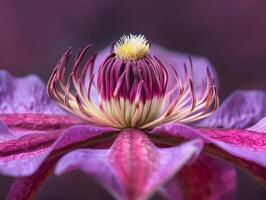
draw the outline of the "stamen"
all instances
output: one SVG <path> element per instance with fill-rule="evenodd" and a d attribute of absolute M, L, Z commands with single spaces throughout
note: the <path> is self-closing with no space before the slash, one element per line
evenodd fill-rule
<path fill-rule="evenodd" d="M 135 36 L 131 35 L 124 37 L 114 45 L 114 52 L 110 53 L 100 66 L 96 66 L 99 70 L 94 75 L 94 67 L 97 54 L 93 54 L 85 63 L 81 68 L 81 62 L 91 45 L 84 48 L 78 55 L 71 72 L 67 79 L 65 75 L 67 63 L 72 53 L 70 48 L 61 58 L 55 68 L 48 83 L 48 92 L 51 98 L 58 102 L 63 108 L 91 123 L 101 126 L 109 126 L 121 129 L 127 127 L 133 127 L 143 129 L 150 129 L 165 123 L 186 123 L 201 119 L 208 116 L 218 108 L 219 104 L 219 100 L 214 80 L 211 75 L 209 68 L 206 68 L 206 80 L 202 80 L 202 88 L 199 93 L 195 91 L 193 69 L 193 65 L 191 57 L 188 58 L 188 62 L 183 65 L 184 74 L 179 74 L 175 68 L 183 66 L 165 66 L 158 56 L 149 54 L 149 48 L 147 40 L 142 36 Z M 167 88 L 169 77 L 169 71 L 166 69 L 171 69 L 177 84 L 171 88 Z M 97 81 L 95 82 L 95 76 L 97 76 Z M 91 98 L 93 94 L 95 98 Z"/>

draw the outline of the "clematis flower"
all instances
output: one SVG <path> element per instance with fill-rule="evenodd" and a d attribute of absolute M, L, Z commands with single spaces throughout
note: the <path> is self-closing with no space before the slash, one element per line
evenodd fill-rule
<path fill-rule="evenodd" d="M 56 66 L 48 83 L 48 92 L 51 99 L 47 98 L 43 83 L 35 75 L 24 78 L 15 78 L 5 72 L 0 73 L 0 110 L 1 114 L 0 135 L 0 174 L 16 177 L 6 198 L 10 200 L 19 199 L 24 200 L 34 198 L 38 190 L 51 174 L 61 175 L 76 170 L 80 170 L 92 177 L 105 187 L 115 199 L 139 200 L 148 199 L 157 191 L 164 199 L 233 199 L 236 187 L 236 174 L 234 166 L 239 167 L 265 185 L 266 181 L 266 121 L 265 117 L 266 95 L 261 91 L 237 91 L 225 100 L 218 110 L 219 100 L 216 86 L 218 82 L 214 69 L 203 58 L 186 56 L 167 51 L 155 45 L 151 47 L 149 42 L 142 36 L 129 35 L 123 37 L 110 48 L 105 49 L 98 56 L 94 54 L 84 62 L 84 58 L 90 46 L 85 47 L 78 55 L 70 75 L 66 75 L 66 66 L 71 54 L 70 49 L 65 53 Z M 54 102 L 64 109 L 59 108 Z"/>

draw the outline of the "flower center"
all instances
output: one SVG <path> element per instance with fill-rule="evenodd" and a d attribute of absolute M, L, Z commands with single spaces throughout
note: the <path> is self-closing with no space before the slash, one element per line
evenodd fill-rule
<path fill-rule="evenodd" d="M 82 69 L 79 69 L 83 57 L 90 46 L 85 47 L 75 62 L 72 72 L 66 82 L 64 77 L 66 64 L 71 53 L 70 49 L 65 53 L 58 63 L 48 83 L 48 89 L 49 95 L 61 105 L 65 109 L 92 123 L 102 126 L 109 126 L 121 129 L 128 127 L 133 127 L 143 129 L 149 129 L 165 123 L 173 122 L 180 122 L 185 123 L 201 119 L 207 116 L 217 108 L 219 102 L 215 85 L 210 73 L 207 68 L 206 77 L 201 92 L 195 92 L 193 82 L 192 61 L 190 61 L 190 72 L 184 64 L 184 76 L 181 77 L 174 66 L 165 66 L 161 60 L 155 55 L 149 53 L 149 47 L 148 42 L 143 35 L 138 36 L 131 35 L 124 36 L 115 44 L 113 52 L 98 66 L 97 77 L 97 82 L 95 81 L 94 66 L 96 54 L 87 60 Z M 175 75 L 176 85 L 172 88 L 167 88 L 169 76 L 169 72 Z"/>
<path fill-rule="evenodd" d="M 117 41 L 114 47 L 114 53 L 116 54 L 116 58 L 120 59 L 129 60 L 139 60 L 141 59 L 149 53 L 149 46 L 148 42 L 144 36 L 142 35 L 133 35 L 131 34 L 128 36 L 125 35 L 121 37 L 119 41 Z"/>
<path fill-rule="evenodd" d="M 168 74 L 166 69 L 160 61 L 155 57 L 148 55 L 144 56 L 142 59 L 136 60 L 124 60 L 118 59 L 116 55 L 110 55 L 103 63 L 100 67 L 99 70 L 97 82 L 97 88 L 100 99 L 100 108 L 107 113 L 113 118 L 117 120 L 122 127 L 138 127 L 155 119 L 160 114 L 166 90 L 168 79 Z"/>

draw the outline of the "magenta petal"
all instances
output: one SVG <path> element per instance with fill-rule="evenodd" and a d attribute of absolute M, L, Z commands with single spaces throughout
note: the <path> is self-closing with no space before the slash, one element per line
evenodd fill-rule
<path fill-rule="evenodd" d="M 236 172 L 234 168 L 228 164 L 218 159 L 202 153 L 197 161 L 191 165 L 188 165 L 182 168 L 179 173 L 166 184 L 161 191 L 163 195 L 166 199 L 173 200 L 180 200 L 184 199 L 197 200 L 218 200 L 225 199 L 227 200 L 234 199 L 236 191 Z"/>
<path fill-rule="evenodd" d="M 218 200 L 225 199 L 227 200 L 234 199 L 236 190 L 236 172 L 234 168 L 228 164 L 208 155 L 201 154 L 198 160 L 194 164 L 184 167 L 177 175 L 175 181 L 179 180 L 186 197 L 191 200 Z"/>
<path fill-rule="evenodd" d="M 266 168 L 266 134 L 262 133 L 244 130 L 236 130 L 230 129 L 232 130 L 210 129 L 202 129 L 197 132 L 223 150 L 232 155 L 246 160 L 251 161 Z"/>
<path fill-rule="evenodd" d="M 256 132 L 249 130 L 238 130 L 230 129 L 226 130 L 222 129 L 208 129 L 206 128 L 196 129 L 183 125 L 176 124 L 174 125 L 165 125 L 157 128 L 150 134 L 173 137 L 180 139 L 184 138 L 191 139 L 200 138 L 204 140 L 206 145 L 205 146 L 206 150 L 227 160 L 236 164 L 241 168 L 247 171 L 258 179 L 266 185 L 266 175 L 265 177 L 266 169 L 266 134 L 261 132 Z M 260 129 L 262 128 L 260 124 Z M 211 145 L 214 144 L 215 146 Z"/>
<path fill-rule="evenodd" d="M 172 136 L 180 138 L 192 139 L 199 138 L 204 139 L 206 144 L 210 143 L 214 144 L 223 150 L 234 156 L 242 158 L 246 160 L 254 162 L 262 166 L 266 167 L 266 134 L 264 133 L 247 130 L 229 129 L 214 129 L 206 128 L 194 129 L 190 127 L 184 125 L 178 124 L 173 124 L 171 125 L 164 125 L 157 128 L 150 133 L 152 134 L 159 135 Z"/>
<path fill-rule="evenodd" d="M 12 140 L 0 143 L 0 173 L 2 174 L 16 176 L 26 176 L 30 175 L 35 172 L 47 157 L 56 154 L 65 152 L 74 147 L 83 143 L 87 142 L 94 137 L 110 133 L 114 131 L 113 129 L 105 128 L 100 128 L 89 126 L 74 126 L 65 130 L 61 132 L 49 131 L 41 133 L 34 133 Z M 58 138 L 58 133 L 60 135 Z"/>
<path fill-rule="evenodd" d="M 0 142 L 6 141 L 8 140 L 17 138 L 27 134 L 40 132 L 38 133 L 49 131 L 47 132 L 56 131 L 60 131 L 60 129 L 63 129 L 76 125 L 84 124 L 84 121 L 78 118 L 71 115 L 65 116 L 67 115 L 57 115 L 37 114 L 0 114 Z"/>
<path fill-rule="evenodd" d="M 4 71 L 0 71 L 0 114 L 27 113 L 31 113 L 54 114 L 65 114 L 65 112 L 49 99 L 46 88 L 44 84 L 38 77 L 34 75 L 30 75 L 22 78 L 18 78 L 11 76 L 8 72 Z"/>
<path fill-rule="evenodd" d="M 62 158 L 59 162 L 56 168 L 56 174 L 61 174 L 75 169 L 79 169 L 93 176 L 112 193 L 113 196 L 119 199 L 144 199 L 148 197 L 179 170 L 186 163 L 195 159 L 201 150 L 202 146 L 202 140 L 194 140 L 177 147 L 167 148 L 163 148 L 161 149 L 153 145 L 145 133 L 139 130 L 131 129 L 124 129 L 119 135 L 109 150 L 102 150 L 82 149 L 71 152 Z"/>
<path fill-rule="evenodd" d="M 208 127 L 231 128 L 246 128 L 254 124 L 263 117 L 266 116 L 266 93 L 262 91 L 252 90 L 254 91 L 237 91 L 230 95 L 224 102 L 216 112 L 210 117 L 198 124 L 201 126 Z"/>

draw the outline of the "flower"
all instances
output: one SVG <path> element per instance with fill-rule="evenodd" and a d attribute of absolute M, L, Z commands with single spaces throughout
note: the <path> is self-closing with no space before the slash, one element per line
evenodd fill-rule
<path fill-rule="evenodd" d="M 73 114 L 66 113 L 47 97 L 42 82 L 34 76 L 23 78 L 15 78 L 2 71 L 0 75 L 0 110 L 1 114 L 0 157 L 0 173 L 16 177 L 10 189 L 7 199 L 32 199 L 45 180 L 54 172 L 57 176 L 78 169 L 95 178 L 117 199 L 141 200 L 150 198 L 157 190 L 166 199 L 187 197 L 191 199 L 229 199 L 234 197 L 236 182 L 235 170 L 229 163 L 236 165 L 255 177 L 262 183 L 266 184 L 266 152 L 265 119 L 266 94 L 261 91 L 237 91 L 226 100 L 215 113 L 219 103 L 216 85 L 218 84 L 215 72 L 211 67 L 206 68 L 206 61 L 201 58 L 193 57 L 186 62 L 184 55 L 169 52 L 155 45 L 151 46 L 144 36 L 125 36 L 111 48 L 106 49 L 97 56 L 93 55 L 82 66 L 82 62 L 89 45 L 78 55 L 69 78 L 65 80 L 66 65 L 71 53 L 69 49 L 61 58 L 52 74 L 48 84 L 48 94 L 63 108 Z"/>

